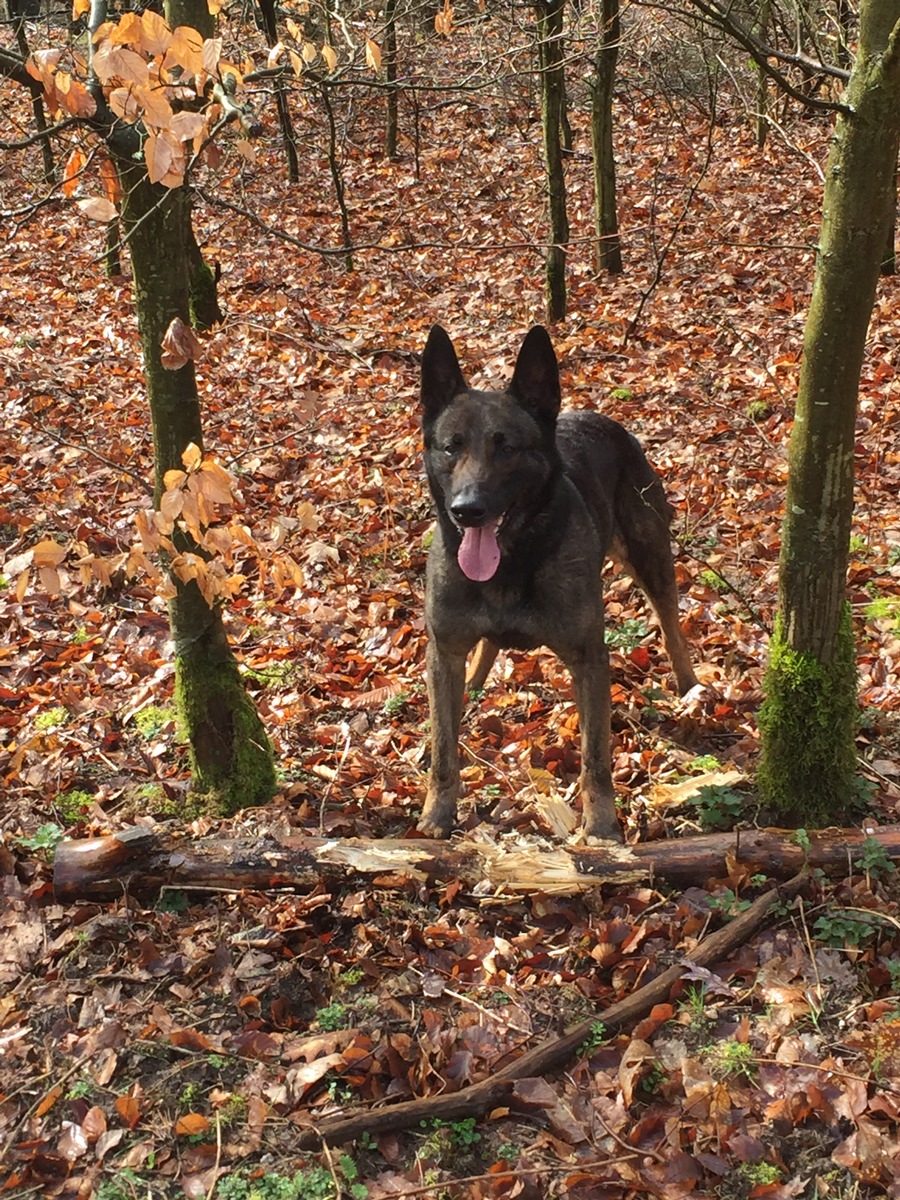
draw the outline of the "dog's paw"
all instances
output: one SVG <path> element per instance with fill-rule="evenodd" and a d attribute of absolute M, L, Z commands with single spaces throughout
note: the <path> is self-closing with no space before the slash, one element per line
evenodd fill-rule
<path fill-rule="evenodd" d="M 416 826 L 417 831 L 428 838 L 441 839 L 445 839 L 449 838 L 452 827 L 452 822 L 445 824 L 433 820 L 427 819 L 423 816 L 418 822 Z"/>
<path fill-rule="evenodd" d="M 623 843 L 623 838 L 619 830 L 614 834 L 602 835 L 582 833 L 583 844 L 592 847 L 602 848 L 604 847 L 621 846 Z"/>
<path fill-rule="evenodd" d="M 416 827 L 418 831 L 427 837 L 438 839 L 445 839 L 449 837 L 456 820 L 456 803 L 449 805 L 426 802 L 425 806 Z"/>
<path fill-rule="evenodd" d="M 612 823 L 596 821 L 589 826 L 585 826 L 582 831 L 582 836 L 586 845 L 599 845 L 613 843 L 621 845 L 624 839 L 621 829 L 617 821 Z"/>

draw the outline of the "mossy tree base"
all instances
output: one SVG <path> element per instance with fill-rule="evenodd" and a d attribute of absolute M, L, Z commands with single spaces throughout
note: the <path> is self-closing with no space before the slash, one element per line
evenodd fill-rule
<path fill-rule="evenodd" d="M 176 647 L 175 663 L 176 671 L 175 701 L 179 722 L 190 746 L 191 794 L 197 812 L 228 817 L 244 807 L 266 804 L 273 796 L 276 785 L 273 750 L 255 706 L 245 692 L 238 666 L 225 637 L 220 614 L 207 607 L 191 583 L 172 602 L 172 629 L 185 627 L 185 608 L 191 609 L 195 633 L 204 609 L 209 616 L 199 636 Z"/>
<path fill-rule="evenodd" d="M 764 751 L 757 779 L 760 794 L 788 823 L 816 828 L 842 823 L 857 800 L 855 735 L 859 717 L 856 662 L 849 608 L 846 604 L 838 634 L 837 651 L 830 664 L 821 663 L 813 654 L 796 651 L 787 644 L 780 619 L 776 621 L 765 682 L 766 698 L 758 716 Z"/>

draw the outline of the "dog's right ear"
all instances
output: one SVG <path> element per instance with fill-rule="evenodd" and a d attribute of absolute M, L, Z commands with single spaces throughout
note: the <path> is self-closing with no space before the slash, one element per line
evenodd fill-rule
<path fill-rule="evenodd" d="M 440 325 L 434 324 L 431 329 L 422 355 L 421 374 L 421 404 L 426 421 L 432 420 L 458 395 L 468 389 L 461 371 L 458 359 L 450 337 Z"/>

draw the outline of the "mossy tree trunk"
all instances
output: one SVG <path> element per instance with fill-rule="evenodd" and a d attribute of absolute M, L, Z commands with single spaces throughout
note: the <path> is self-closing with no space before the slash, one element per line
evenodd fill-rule
<path fill-rule="evenodd" d="M 822 224 L 813 291 L 806 326 L 795 419 L 789 450 L 789 475 L 779 577 L 780 610 L 765 683 L 766 698 L 760 715 L 763 755 L 758 781 L 763 796 L 786 816 L 804 824 L 837 823 L 846 817 L 854 794 L 856 699 L 856 667 L 846 599 L 846 575 L 853 502 L 854 439 L 859 377 L 885 242 L 894 207 L 894 173 L 900 140 L 900 0 L 862 0 L 857 58 L 837 121 L 826 171 Z"/>
<path fill-rule="evenodd" d="M 244 806 L 266 802 L 273 795 L 275 779 L 272 752 L 262 723 L 243 687 L 236 661 L 228 645 L 220 608 L 209 607 L 193 580 L 186 585 L 173 578 L 177 591 L 170 603 L 170 626 L 175 649 L 177 709 L 190 746 L 193 791 L 198 809 L 226 815 Z M 116 159 L 123 189 L 122 220 L 131 257 L 137 311 L 154 440 L 155 496 L 159 503 L 167 470 L 182 468 L 182 453 L 191 442 L 203 448 L 200 405 L 192 362 L 174 371 L 161 366 L 161 342 L 174 317 L 189 323 L 190 194 L 186 188 L 167 189 L 149 182 L 143 165 L 130 155 Z"/>
<path fill-rule="evenodd" d="M 617 217 L 616 177 L 613 136 L 613 101 L 621 28 L 619 0 L 602 0 L 601 15 L 602 23 L 591 82 L 591 126 L 596 244 L 595 263 L 597 271 L 618 274 L 623 270 L 622 256 Z"/>
<path fill-rule="evenodd" d="M 543 138 L 550 232 L 550 240 L 546 260 L 546 283 L 547 317 L 551 323 L 564 318 L 566 314 L 566 259 L 569 234 L 561 132 L 565 98 L 564 70 L 563 23 L 565 0 L 537 0 L 536 7 L 539 41 L 538 46 Z"/>

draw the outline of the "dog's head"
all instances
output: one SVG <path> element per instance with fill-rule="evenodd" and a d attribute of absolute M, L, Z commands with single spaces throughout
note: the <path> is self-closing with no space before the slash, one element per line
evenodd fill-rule
<path fill-rule="evenodd" d="M 547 330 L 542 326 L 533 326 L 526 335 L 520 348 L 511 382 L 505 392 L 470 393 L 462 373 L 457 355 L 450 337 L 440 325 L 435 324 L 430 331 L 422 357 L 421 384 L 421 402 L 426 443 L 431 429 L 442 412 L 459 397 L 469 394 L 493 397 L 506 396 L 531 415 L 541 428 L 552 433 L 560 407 L 561 395 L 558 362 Z"/>
<path fill-rule="evenodd" d="M 522 342 L 511 382 L 505 391 L 480 391 L 467 387 L 453 344 L 442 327 L 435 325 L 430 332 L 422 358 L 421 400 L 427 474 L 439 511 L 459 539 L 458 564 L 467 577 L 481 583 L 493 577 L 501 561 L 505 527 L 526 519 L 529 511 L 541 501 L 548 480 L 560 468 L 555 443 L 555 425 L 560 406 L 560 384 L 557 360 L 547 331 L 539 325 L 532 328 Z"/>

